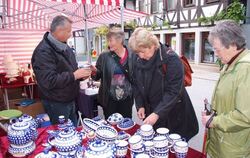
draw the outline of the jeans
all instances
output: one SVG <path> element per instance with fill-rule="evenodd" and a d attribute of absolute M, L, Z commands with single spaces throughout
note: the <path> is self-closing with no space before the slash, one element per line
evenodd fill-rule
<path fill-rule="evenodd" d="M 75 127 L 77 126 L 77 118 L 75 105 L 75 101 L 67 102 L 64 103 L 60 102 L 51 101 L 42 99 L 41 101 L 44 107 L 45 111 L 48 115 L 52 124 L 59 124 L 58 119 L 60 115 L 64 115 L 64 116 L 66 120 L 69 119 L 72 121 Z"/>

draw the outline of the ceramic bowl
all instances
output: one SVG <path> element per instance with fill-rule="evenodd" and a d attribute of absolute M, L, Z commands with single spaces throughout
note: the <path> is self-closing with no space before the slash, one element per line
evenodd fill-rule
<path fill-rule="evenodd" d="M 101 139 L 104 140 L 109 141 L 113 141 L 117 138 L 118 134 L 118 133 L 113 127 L 109 126 L 99 126 L 96 131 L 96 136 Z"/>
<path fill-rule="evenodd" d="M 130 118 L 124 118 L 122 121 L 117 124 L 117 127 L 122 130 L 127 130 L 132 128 L 135 124 L 135 122 Z"/>
<path fill-rule="evenodd" d="M 91 131 L 96 131 L 96 130 L 99 126 L 99 124 L 93 120 L 88 118 L 84 118 L 83 121 L 83 128 L 87 133 Z"/>
<path fill-rule="evenodd" d="M 110 115 L 107 120 L 111 125 L 116 125 L 123 120 L 123 116 L 119 113 L 115 113 L 111 115 Z"/>

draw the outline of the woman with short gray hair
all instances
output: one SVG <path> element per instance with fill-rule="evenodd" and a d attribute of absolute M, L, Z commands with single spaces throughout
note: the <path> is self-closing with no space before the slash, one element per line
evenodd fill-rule
<path fill-rule="evenodd" d="M 123 115 L 123 117 L 127 117 L 131 118 L 132 116 L 133 95 L 132 94 L 131 79 L 130 75 L 132 70 L 132 62 L 131 57 L 132 54 L 130 50 L 123 45 L 125 37 L 124 32 L 119 28 L 115 28 L 110 29 L 107 35 L 107 38 L 109 50 L 106 52 L 101 54 L 98 59 L 96 65 L 95 70 L 97 70 L 92 73 L 92 77 L 95 81 L 101 79 L 101 84 L 99 90 L 98 97 L 99 101 L 103 107 L 104 113 L 106 120 L 112 113 L 119 113 Z"/>
<path fill-rule="evenodd" d="M 211 108 L 213 109 L 212 114 L 206 115 L 206 111 L 202 112 L 202 124 L 208 128 L 207 151 L 212 158 L 245 158 L 250 157 L 250 108 L 249 104 L 250 100 L 250 51 L 245 48 L 246 42 L 242 29 L 238 24 L 231 20 L 219 21 L 209 34 L 209 41 L 213 47 L 215 53 L 221 61 L 225 64 L 221 72 L 221 74 L 217 84 L 213 95 Z"/>

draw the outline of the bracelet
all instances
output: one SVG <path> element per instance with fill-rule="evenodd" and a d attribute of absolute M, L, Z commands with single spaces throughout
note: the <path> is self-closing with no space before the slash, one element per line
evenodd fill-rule
<path fill-rule="evenodd" d="M 211 128 L 209 126 L 211 123 L 213 119 L 214 115 L 211 115 L 211 116 L 207 122 L 206 124 L 206 128 Z"/>

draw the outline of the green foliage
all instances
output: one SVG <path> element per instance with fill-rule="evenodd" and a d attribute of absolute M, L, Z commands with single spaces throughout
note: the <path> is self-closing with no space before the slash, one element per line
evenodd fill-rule
<path fill-rule="evenodd" d="M 102 27 L 98 27 L 95 31 L 95 34 L 101 36 L 106 36 L 109 30 L 108 26 L 100 26 Z"/>
<path fill-rule="evenodd" d="M 238 0 L 233 0 L 233 1 L 226 9 L 221 11 L 221 12 L 216 15 L 209 17 L 202 17 L 197 20 L 199 23 L 210 24 L 208 23 L 212 24 L 215 20 L 216 21 L 227 19 L 230 19 L 236 21 L 238 23 L 246 19 L 245 12 L 246 9 L 244 5 Z"/>
<path fill-rule="evenodd" d="M 136 22 L 135 21 L 131 21 L 127 23 L 126 22 L 124 27 L 126 27 L 124 28 L 135 30 L 136 27 L 138 27 Z"/>
<path fill-rule="evenodd" d="M 151 27 L 153 30 L 157 27 L 158 27 L 157 23 L 155 22 L 153 23 L 152 23 Z"/>

